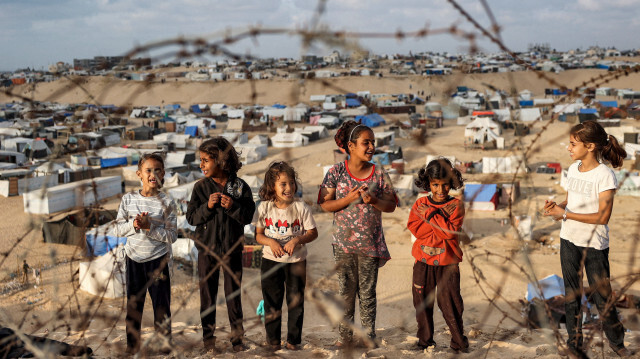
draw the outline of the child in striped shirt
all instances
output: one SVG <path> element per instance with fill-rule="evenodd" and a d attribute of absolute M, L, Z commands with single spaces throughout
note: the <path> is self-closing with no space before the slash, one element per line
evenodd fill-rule
<path fill-rule="evenodd" d="M 138 352 L 140 348 L 140 335 L 142 315 L 147 290 L 149 292 L 154 312 L 154 326 L 157 332 L 169 338 L 171 333 L 170 307 L 171 290 L 169 272 L 169 264 L 171 257 L 171 244 L 177 240 L 177 223 L 176 212 L 169 198 L 160 191 L 164 180 L 164 160 L 158 153 L 144 154 L 138 164 L 137 175 L 142 183 L 142 189 L 125 194 L 120 204 L 116 221 L 117 236 L 128 238 L 124 248 L 126 255 L 127 303 L 126 323 L 127 352 L 131 354 Z"/>

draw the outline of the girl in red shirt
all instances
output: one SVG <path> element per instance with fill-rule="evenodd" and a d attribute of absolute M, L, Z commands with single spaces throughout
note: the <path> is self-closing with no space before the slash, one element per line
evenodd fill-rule
<path fill-rule="evenodd" d="M 435 347 L 433 314 L 434 302 L 433 292 L 437 290 L 438 305 L 449 328 L 452 336 L 450 347 L 456 351 L 468 352 L 469 343 L 467 338 L 463 333 L 463 302 L 460 292 L 460 273 L 458 263 L 462 261 L 462 251 L 459 245 L 458 237 L 464 218 L 464 205 L 460 200 L 449 195 L 450 189 L 462 188 L 463 181 L 461 173 L 453 167 L 450 161 L 442 157 L 429 162 L 426 167 L 421 169 L 415 182 L 416 186 L 430 192 L 430 195 L 418 199 L 413 206 L 406 226 L 416 238 L 412 248 L 412 254 L 415 259 L 413 274 L 413 302 L 416 309 L 418 348 Z"/>

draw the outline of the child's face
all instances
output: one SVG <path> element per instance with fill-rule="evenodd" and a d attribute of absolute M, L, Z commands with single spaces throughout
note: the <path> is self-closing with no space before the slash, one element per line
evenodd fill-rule
<path fill-rule="evenodd" d="M 219 166 L 218 166 L 216 158 L 213 157 L 209 154 L 204 152 L 200 152 L 200 167 L 205 177 L 213 178 L 217 178 L 223 176 L 223 172 Z"/>
<path fill-rule="evenodd" d="M 432 197 L 435 201 L 440 202 L 445 201 L 449 196 L 449 192 L 451 188 L 450 180 L 446 179 L 430 179 L 429 182 L 430 190 L 432 194 Z"/>
<path fill-rule="evenodd" d="M 160 162 L 153 159 L 146 159 L 142 164 L 140 169 L 136 173 L 142 182 L 143 189 L 147 192 L 151 191 L 155 191 L 159 190 L 162 186 L 162 180 L 165 174 L 163 166 Z"/>
<path fill-rule="evenodd" d="M 292 203 L 296 189 L 296 184 L 294 179 L 289 177 L 286 173 L 280 173 L 275 183 L 275 192 L 277 201 L 284 203 Z"/>
<path fill-rule="evenodd" d="M 348 146 L 349 146 L 350 155 L 352 158 L 359 159 L 363 161 L 371 161 L 373 156 L 375 153 L 375 138 L 374 133 L 370 130 L 366 130 L 360 132 L 355 142 L 349 142 Z"/>
<path fill-rule="evenodd" d="M 578 160 L 584 160 L 588 155 L 593 144 L 589 144 L 582 142 L 574 136 L 571 134 L 569 144 L 566 149 L 570 152 L 571 159 L 575 161 Z"/>

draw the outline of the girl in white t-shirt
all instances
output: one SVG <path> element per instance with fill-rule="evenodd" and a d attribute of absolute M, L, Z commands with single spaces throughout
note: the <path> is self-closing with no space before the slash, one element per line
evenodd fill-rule
<path fill-rule="evenodd" d="M 309 205 L 293 197 L 297 191 L 297 176 L 295 171 L 286 161 L 271 163 L 265 175 L 264 183 L 259 192 L 262 201 L 255 212 L 253 222 L 256 227 L 256 239 L 258 243 L 264 245 L 261 269 L 261 283 L 264 302 L 266 335 L 269 348 L 275 351 L 281 349 L 281 321 L 283 300 L 286 294 L 288 313 L 288 331 L 285 347 L 290 350 L 298 350 L 301 342 L 304 310 L 304 292 L 306 284 L 306 262 L 307 250 L 305 244 L 317 239 L 318 233 Z"/>
<path fill-rule="evenodd" d="M 585 355 L 583 344 L 581 303 L 582 291 L 582 271 L 586 272 L 589 288 L 585 291 L 587 295 L 591 295 L 603 319 L 603 327 L 611 348 L 620 356 L 627 356 L 631 353 L 624 347 L 624 329 L 618 318 L 612 299 L 610 280 L 608 223 L 611 215 L 617 183 L 614 172 L 602 162 L 608 161 L 614 168 L 621 167 L 626 153 L 614 136 L 608 135 L 599 123 L 592 121 L 587 121 L 571 128 L 568 150 L 572 159 L 576 161 L 568 169 L 566 187 L 567 197 L 561 204 L 545 200 L 544 215 L 562 221 L 560 257 L 566 295 L 565 307 L 568 351 L 575 356 L 581 357 Z"/>

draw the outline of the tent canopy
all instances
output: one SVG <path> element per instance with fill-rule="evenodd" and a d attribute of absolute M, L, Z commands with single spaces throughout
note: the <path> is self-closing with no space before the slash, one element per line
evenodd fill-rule
<path fill-rule="evenodd" d="M 386 124 L 386 121 L 380 115 L 376 113 L 366 115 L 362 116 L 356 116 L 355 118 L 356 122 L 359 122 L 366 126 L 371 127 L 375 127 Z"/>

